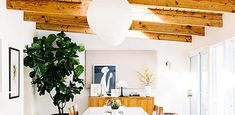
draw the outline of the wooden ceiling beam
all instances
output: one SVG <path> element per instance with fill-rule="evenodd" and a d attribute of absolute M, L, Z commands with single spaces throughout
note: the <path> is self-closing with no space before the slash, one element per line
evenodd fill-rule
<path fill-rule="evenodd" d="M 60 2 L 57 0 L 7 0 L 7 8 L 12 9 L 22 10 L 29 11 L 41 12 L 53 14 L 73 15 L 76 16 L 86 16 L 87 8 L 90 3 L 90 0 L 81 0 L 82 2 L 75 3 L 73 2 Z M 218 27 L 222 27 L 222 14 L 214 13 L 199 12 L 185 11 L 174 10 L 158 9 L 152 9 L 154 8 L 148 10 L 151 10 L 153 14 L 155 14 L 161 18 L 164 22 L 165 23 L 172 23 L 183 24 L 194 25 L 207 26 Z M 73 1 L 71 0 L 62 0 L 65 1 Z M 151 3 L 152 0 L 147 0 Z"/>
<path fill-rule="evenodd" d="M 87 9 L 90 2 L 89 0 L 82 0 L 82 2 L 61 2 L 53 0 L 7 0 L 7 8 L 10 9 L 21 10 L 28 11 L 43 12 L 45 13 L 60 14 L 75 15 L 86 16 Z"/>
<path fill-rule="evenodd" d="M 222 14 L 216 13 L 195 12 L 183 11 L 174 10 L 158 9 L 148 9 L 150 10 L 160 18 L 165 23 L 185 24 L 192 25 L 206 26 L 217 27 L 222 27 L 223 23 L 222 16 Z M 31 19 L 29 18 L 37 18 L 32 20 L 40 20 L 40 18 L 44 18 L 46 17 L 42 15 L 45 15 L 50 19 L 52 20 L 47 20 L 45 19 L 45 21 L 53 21 L 52 17 L 53 18 L 57 18 L 61 20 L 63 22 L 68 20 L 73 21 L 70 23 L 75 23 L 83 24 L 87 23 L 86 16 L 78 16 L 64 15 L 60 15 L 44 13 L 40 13 L 26 12 L 25 15 L 25 19 L 26 21 L 30 21 Z"/>
<path fill-rule="evenodd" d="M 203 1 L 214 2 L 226 4 L 235 4 L 235 0 L 193 0 L 195 1 L 199 1 L 199 2 Z"/>
<path fill-rule="evenodd" d="M 186 24 L 196 25 L 205 26 L 218 27 L 222 27 L 223 25 L 223 17 L 221 13 L 215 13 L 203 12 L 189 11 L 181 10 L 165 9 L 161 9 L 149 8 L 149 10 L 159 17 L 164 23 L 169 23 Z"/>
<path fill-rule="evenodd" d="M 60 2 L 56 0 L 7 0 L 7 8 L 10 9 L 22 10 L 31 11 L 47 12 L 52 13 L 64 13 L 72 15 L 79 15 L 79 14 L 84 16 L 91 1 L 92 0 L 81 0 L 81 2 Z M 235 13 L 235 5 L 233 1 L 234 0 L 225 0 L 228 1 L 224 3 L 218 2 L 213 2 L 216 1 L 223 1 L 221 0 L 127 0 L 132 4 L 146 5 L 161 6 L 168 7 L 183 8 L 213 11 L 226 12 Z M 62 1 L 75 1 L 73 0 L 59 0 Z"/>
<path fill-rule="evenodd" d="M 222 0 L 127 0 L 132 4 L 146 5 L 159 6 L 167 7 L 184 8 L 190 9 L 207 10 L 211 11 L 226 12 L 235 13 L 235 5 L 233 1 L 234 0 L 225 0 L 227 1 L 226 3 L 216 2 L 214 1 L 224 1 Z"/>
<path fill-rule="evenodd" d="M 40 30 L 46 30 L 59 31 L 74 32 L 86 34 L 95 34 L 90 30 L 91 29 L 87 27 L 75 26 L 67 25 L 53 24 L 37 23 L 36 24 L 36 28 Z M 157 33 L 143 32 L 144 35 L 148 38 L 154 40 L 165 40 L 169 41 L 186 42 L 192 42 L 192 36 L 185 35 L 181 35 L 169 34 Z M 134 36 L 134 37 L 142 38 L 142 36 Z M 133 37 L 133 36 L 129 36 L 129 37 Z"/>
<path fill-rule="evenodd" d="M 188 35 L 178 35 L 170 34 L 156 33 L 144 32 L 142 33 L 150 39 L 155 40 L 163 40 L 170 41 L 185 42 L 192 42 L 192 36 Z"/>
<path fill-rule="evenodd" d="M 78 16 L 68 15 L 52 14 L 45 13 L 33 12 L 24 12 L 24 21 L 31 21 L 39 23 L 57 24 L 72 25 L 85 27 L 89 27 L 87 20 L 87 17 L 85 16 Z"/>
<path fill-rule="evenodd" d="M 59 0 L 57 1 L 64 2 L 76 2 L 80 3 L 82 1 L 80 0 Z"/>
<path fill-rule="evenodd" d="M 204 34 L 204 27 L 198 26 L 185 25 L 169 24 L 154 22 L 137 21 L 133 21 L 132 25 L 130 29 L 130 30 L 134 30 L 146 32 L 164 33 L 168 33 L 177 34 L 196 35 L 203 36 Z M 72 25 L 76 26 L 89 27 L 88 23 L 87 22 L 86 17 L 82 16 L 61 15 L 55 14 L 39 13 L 35 12 L 25 12 L 24 15 L 24 20 L 27 21 L 31 21 L 39 23 L 57 24 L 68 25 Z"/>
<path fill-rule="evenodd" d="M 133 21 L 133 22 L 130 29 L 132 30 L 136 30 L 144 32 L 155 32 L 176 34 L 193 35 L 204 36 L 205 34 L 205 28 L 200 26 L 183 25 L 171 24 L 159 23 L 153 22 L 155 23 L 151 22 L 137 21 Z"/>
<path fill-rule="evenodd" d="M 29 11 L 33 11 L 49 13 L 54 14 L 61 14 L 81 16 L 86 16 L 87 8 L 90 3 L 90 0 L 84 0 L 80 3 L 63 2 L 59 2 L 54 0 L 7 0 L 7 8 L 12 9 L 24 10 Z M 222 14 L 208 13 L 201 13 L 186 11 L 179 11 L 154 9 L 150 9 L 152 12 L 156 14 L 161 18 L 167 23 L 191 24 L 206 26 L 221 27 L 222 25 Z M 138 0 L 129 0 L 133 2 L 138 2 Z M 150 4 L 152 0 L 148 0 Z M 141 0 L 139 0 L 140 3 Z M 191 1 L 193 0 L 188 0 Z"/>
<path fill-rule="evenodd" d="M 36 23 L 36 29 L 45 30 L 59 31 L 74 32 L 86 34 L 94 34 L 90 28 L 88 27 L 78 26 L 64 25 L 60 24 L 56 24 L 40 23 Z"/>

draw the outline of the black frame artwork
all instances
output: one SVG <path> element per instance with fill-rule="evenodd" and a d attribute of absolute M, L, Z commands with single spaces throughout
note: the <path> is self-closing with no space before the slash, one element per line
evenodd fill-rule
<path fill-rule="evenodd" d="M 19 50 L 15 48 L 9 47 L 9 99 L 17 98 L 20 97 L 20 50 Z"/>

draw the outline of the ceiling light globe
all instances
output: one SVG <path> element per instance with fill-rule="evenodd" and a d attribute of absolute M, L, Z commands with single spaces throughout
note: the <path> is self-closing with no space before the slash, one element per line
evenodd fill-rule
<path fill-rule="evenodd" d="M 120 44 L 124 41 L 129 28 L 130 28 L 132 21 L 131 11 L 131 7 L 127 0 L 93 0 L 89 6 L 88 9 L 87 13 L 87 17 L 88 23 L 92 31 L 101 39 L 108 44 L 112 45 L 116 45 L 115 46 Z"/>

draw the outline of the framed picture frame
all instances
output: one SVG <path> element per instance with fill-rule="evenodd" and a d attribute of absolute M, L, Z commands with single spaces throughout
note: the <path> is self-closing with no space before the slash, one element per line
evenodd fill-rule
<path fill-rule="evenodd" d="M 20 50 L 19 50 L 15 48 L 9 47 L 9 93 L 10 91 L 9 95 L 9 99 L 17 98 L 20 97 Z"/>
<path fill-rule="evenodd" d="M 116 65 L 112 64 L 94 64 L 93 67 L 93 72 L 92 83 L 95 84 L 101 84 L 101 91 L 106 93 L 107 95 L 111 95 L 111 89 L 115 89 L 116 87 Z"/>
<path fill-rule="evenodd" d="M 101 94 L 101 84 L 91 84 L 90 92 L 90 96 L 100 96 Z"/>

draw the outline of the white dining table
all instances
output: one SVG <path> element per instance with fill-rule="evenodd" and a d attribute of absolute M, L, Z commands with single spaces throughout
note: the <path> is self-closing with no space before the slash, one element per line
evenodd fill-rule
<path fill-rule="evenodd" d="M 104 107 L 90 107 L 81 115 L 111 115 L 111 113 L 107 112 L 106 111 Z M 119 115 L 149 115 L 140 107 L 124 107 L 123 112 L 124 113 Z"/>

